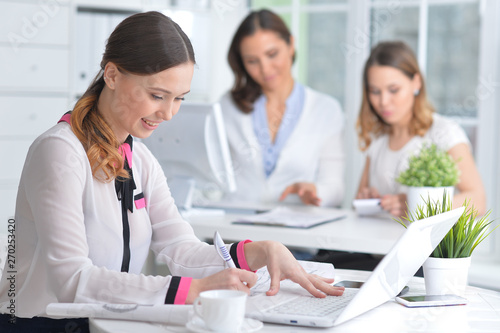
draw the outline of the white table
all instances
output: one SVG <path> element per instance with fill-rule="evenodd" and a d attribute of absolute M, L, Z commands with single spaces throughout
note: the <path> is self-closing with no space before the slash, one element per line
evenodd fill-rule
<path fill-rule="evenodd" d="M 465 306 L 437 307 L 423 308 L 406 308 L 392 300 L 385 303 L 339 326 L 326 329 L 267 324 L 259 332 L 265 333 L 278 332 L 313 332 L 322 333 L 326 332 L 345 333 L 374 332 L 433 332 L 437 333 L 448 332 L 458 333 L 467 332 L 500 332 L 500 293 L 475 287 L 467 287 L 465 297 L 469 300 L 469 304 Z M 126 321 L 95 319 L 91 319 L 90 324 L 92 333 L 109 333 L 114 332 L 129 333 L 143 332 L 154 333 L 177 332 L 189 332 L 184 326 L 163 325 L 150 323 Z M 370 272 L 336 269 L 336 280 L 356 280 L 363 281 L 369 276 Z M 409 294 L 425 293 L 423 278 L 413 277 L 408 284 L 410 288 Z"/>
<path fill-rule="evenodd" d="M 212 240 L 214 231 L 218 230 L 225 241 L 235 241 L 250 239 L 254 241 L 265 240 L 273 240 L 281 242 L 286 246 L 345 251 L 375 254 L 387 254 L 397 239 L 404 233 L 406 229 L 388 215 L 383 215 L 371 217 L 360 217 L 354 211 L 346 210 L 347 218 L 319 225 L 308 229 L 301 229 L 255 225 L 242 225 L 230 223 L 242 215 L 232 214 L 227 214 L 223 216 L 198 216 L 186 218 L 191 224 L 198 238 L 205 240 Z M 328 211 L 328 208 L 308 207 L 303 207 L 304 210 L 317 210 Z"/>

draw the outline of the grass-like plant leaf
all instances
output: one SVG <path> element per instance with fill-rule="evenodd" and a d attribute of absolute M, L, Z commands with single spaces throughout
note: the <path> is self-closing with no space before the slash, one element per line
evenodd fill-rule
<path fill-rule="evenodd" d="M 477 246 L 497 228 L 498 226 L 488 232 L 489 227 L 493 221 L 489 219 L 491 212 L 490 210 L 483 216 L 478 218 L 478 212 L 470 202 L 470 200 L 465 200 L 464 204 L 465 208 L 464 212 L 432 253 L 430 257 L 445 258 L 459 258 L 470 257 Z M 418 205 L 414 212 L 407 212 L 405 216 L 395 220 L 406 228 L 412 222 L 452 210 L 452 206 L 451 197 L 447 197 L 447 192 L 443 190 L 443 200 L 431 201 L 430 198 L 424 200 L 424 205 Z"/>

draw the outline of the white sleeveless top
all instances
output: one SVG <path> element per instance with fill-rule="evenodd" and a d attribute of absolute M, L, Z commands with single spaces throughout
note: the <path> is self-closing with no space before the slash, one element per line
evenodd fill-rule
<path fill-rule="evenodd" d="M 377 138 L 372 142 L 367 151 L 367 155 L 370 159 L 369 176 L 369 186 L 377 189 L 381 195 L 403 193 L 407 193 L 407 187 L 397 182 L 396 179 L 400 172 L 408 168 L 408 160 L 411 155 L 418 153 L 424 143 L 434 143 L 441 149 L 448 151 L 453 147 L 461 143 L 466 143 L 470 146 L 469 140 L 464 130 L 454 121 L 438 114 L 433 114 L 433 123 L 424 136 L 415 136 L 403 147 L 397 151 L 389 149 L 389 137 L 386 133 Z"/>

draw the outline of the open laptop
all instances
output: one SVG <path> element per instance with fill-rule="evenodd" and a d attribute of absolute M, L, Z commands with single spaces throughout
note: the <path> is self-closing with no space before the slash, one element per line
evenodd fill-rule
<path fill-rule="evenodd" d="M 411 223 L 405 232 L 378 265 L 360 289 L 346 289 L 343 296 L 331 296 L 321 299 L 306 295 L 300 287 L 292 290 L 282 290 L 275 296 L 270 297 L 260 294 L 248 298 L 246 316 L 266 322 L 304 326 L 327 327 L 336 326 L 380 305 L 396 296 L 424 262 L 462 214 L 465 208 L 461 207 L 447 212 Z M 325 303 L 340 303 L 338 309 L 332 313 L 322 313 Z"/>

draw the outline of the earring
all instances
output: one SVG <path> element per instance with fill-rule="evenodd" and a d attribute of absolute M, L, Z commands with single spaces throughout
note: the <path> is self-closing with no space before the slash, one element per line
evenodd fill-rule
<path fill-rule="evenodd" d="M 414 96 L 418 96 L 420 92 L 420 90 L 419 89 L 415 89 L 414 92 Z"/>
<path fill-rule="evenodd" d="M 103 77 L 105 81 L 107 78 L 106 76 Z"/>

